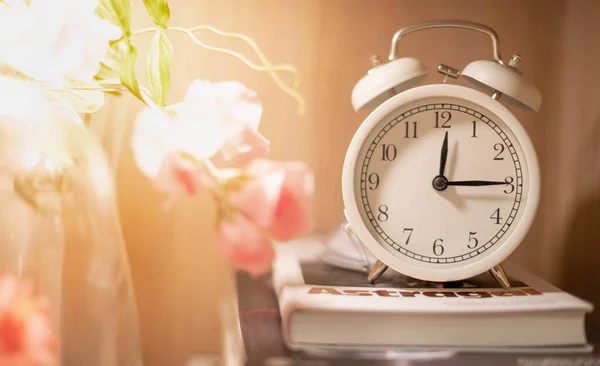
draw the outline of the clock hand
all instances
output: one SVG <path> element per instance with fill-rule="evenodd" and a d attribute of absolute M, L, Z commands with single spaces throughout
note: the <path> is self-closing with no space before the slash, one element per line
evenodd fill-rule
<path fill-rule="evenodd" d="M 489 181 L 475 180 L 471 180 L 469 181 L 450 181 L 446 182 L 447 187 L 448 186 L 483 186 L 500 185 L 504 185 L 508 184 L 507 182 L 503 181 Z"/>
<path fill-rule="evenodd" d="M 446 164 L 447 157 L 448 151 L 448 131 L 446 131 L 443 143 L 441 150 L 440 163 L 439 176 L 444 176 L 444 172 Z"/>

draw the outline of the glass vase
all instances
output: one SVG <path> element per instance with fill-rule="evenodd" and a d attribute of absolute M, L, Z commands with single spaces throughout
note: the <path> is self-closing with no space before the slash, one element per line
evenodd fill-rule
<path fill-rule="evenodd" d="M 23 85 L 0 76 L 0 273 L 14 274 L 34 284 L 38 293 L 49 300 L 54 328 L 59 336 L 61 347 L 60 364 L 67 366 L 137 366 L 142 364 L 137 313 L 129 265 L 118 217 L 113 176 L 102 147 L 74 114 L 36 94 Z M 12 85 L 12 90 L 6 91 L 6 84 Z"/>

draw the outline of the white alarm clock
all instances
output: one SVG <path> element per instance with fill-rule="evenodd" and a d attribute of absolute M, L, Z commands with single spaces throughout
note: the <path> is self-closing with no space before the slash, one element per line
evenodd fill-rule
<path fill-rule="evenodd" d="M 414 25 L 400 30 L 394 35 L 388 63 L 382 64 L 376 56 L 372 56 L 373 68 L 356 85 L 352 94 L 352 105 L 357 111 L 379 104 L 362 123 L 349 145 L 343 168 L 342 190 L 348 227 L 378 260 L 368 277 L 372 283 L 389 267 L 405 275 L 424 280 L 440 282 L 463 280 L 489 270 L 503 287 L 511 286 L 500 264 L 522 241 L 533 221 L 539 201 L 540 185 L 538 162 L 533 145 L 520 122 L 500 101 L 506 101 L 536 112 L 541 105 L 541 96 L 536 87 L 524 79 L 517 66 L 521 56 L 515 55 L 506 63 L 500 56 L 498 37 L 494 30 L 482 24 L 459 21 L 436 21 Z M 427 74 L 426 67 L 415 58 L 396 58 L 397 43 L 403 36 L 416 31 L 444 27 L 465 28 L 486 33 L 492 38 L 494 61 L 481 60 L 472 62 L 461 71 L 445 65 L 438 65 L 438 71 L 445 75 L 443 84 L 416 86 Z M 471 80 L 483 91 L 446 83 L 449 77 Z"/>

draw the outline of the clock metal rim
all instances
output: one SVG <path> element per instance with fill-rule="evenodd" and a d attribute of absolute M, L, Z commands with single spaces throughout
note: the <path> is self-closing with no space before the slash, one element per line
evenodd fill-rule
<path fill-rule="evenodd" d="M 342 176 L 342 192 L 346 218 L 356 235 L 367 249 L 380 260 L 396 271 L 415 278 L 432 281 L 451 281 L 465 279 L 486 271 L 499 264 L 515 250 L 529 231 L 539 204 L 540 176 L 537 156 L 530 138 L 518 120 L 507 108 L 487 95 L 476 90 L 458 85 L 438 84 L 418 87 L 404 92 L 389 99 L 374 110 L 363 122 L 355 134 L 349 146 L 344 162 Z M 372 129 L 393 111 L 404 105 L 429 97 L 452 97 L 472 102 L 487 109 L 499 117 L 511 130 L 522 149 L 529 172 L 528 197 L 521 219 L 510 236 L 492 253 L 485 257 L 462 266 L 453 268 L 426 268 L 390 253 L 373 237 L 361 217 L 358 203 L 355 196 L 355 168 L 360 150 Z"/>

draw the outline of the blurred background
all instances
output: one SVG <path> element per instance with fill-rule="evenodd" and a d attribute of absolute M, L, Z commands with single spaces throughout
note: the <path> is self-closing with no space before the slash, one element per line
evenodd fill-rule
<path fill-rule="evenodd" d="M 293 63 L 302 74 L 301 91 L 307 100 L 307 114 L 298 116 L 296 102 L 282 92 L 265 73 L 253 71 L 232 57 L 203 50 L 182 34 L 169 34 L 174 44 L 172 87 L 167 103 L 180 102 L 190 81 L 197 78 L 214 81 L 237 80 L 256 90 L 262 100 L 264 111 L 260 132 L 271 140 L 273 160 L 302 160 L 312 167 L 316 177 L 317 233 L 325 233 L 336 227 L 342 217 L 341 178 L 342 164 L 350 139 L 368 112 L 354 113 L 350 101 L 351 89 L 370 67 L 369 56 L 376 53 L 386 58 L 394 31 L 416 22 L 439 19 L 459 19 L 483 23 L 497 30 L 504 59 L 517 52 L 524 59 L 519 68 L 538 86 L 544 99 L 539 114 L 523 112 L 510 106 L 531 136 L 540 160 L 542 179 L 542 197 L 538 215 L 528 236 L 513 256 L 537 274 L 572 293 L 600 304 L 600 217 L 600 0 L 514 0 L 496 1 L 466 0 L 375 1 L 357 0 L 170 0 L 171 25 L 187 27 L 205 23 L 227 31 L 243 33 L 255 39 L 272 63 Z M 116 169 L 121 217 L 129 254 L 140 315 L 145 365 L 181 365 L 193 353 L 218 352 L 220 333 L 217 302 L 229 285 L 230 271 L 215 249 L 213 204 L 207 194 L 180 200 L 170 212 L 164 209 L 165 200 L 135 168 L 128 143 L 133 121 L 142 104 L 128 96 L 112 99 L 91 121 L 102 129 L 105 145 Z M 435 72 L 438 62 L 460 69 L 475 59 L 491 59 L 491 42 L 487 35 L 464 30 L 432 30 L 411 35 L 400 42 L 399 55 L 417 57 L 431 69 L 426 83 L 439 83 L 444 78 Z M 209 44 L 235 49 L 254 59 L 250 49 L 240 42 L 220 38 L 208 33 L 198 33 L 199 38 Z M 133 28 L 153 26 L 141 1 L 133 1 Z M 143 64 L 151 35 L 142 35 L 135 39 Z M 139 78 L 145 83 L 141 64 Z"/>

